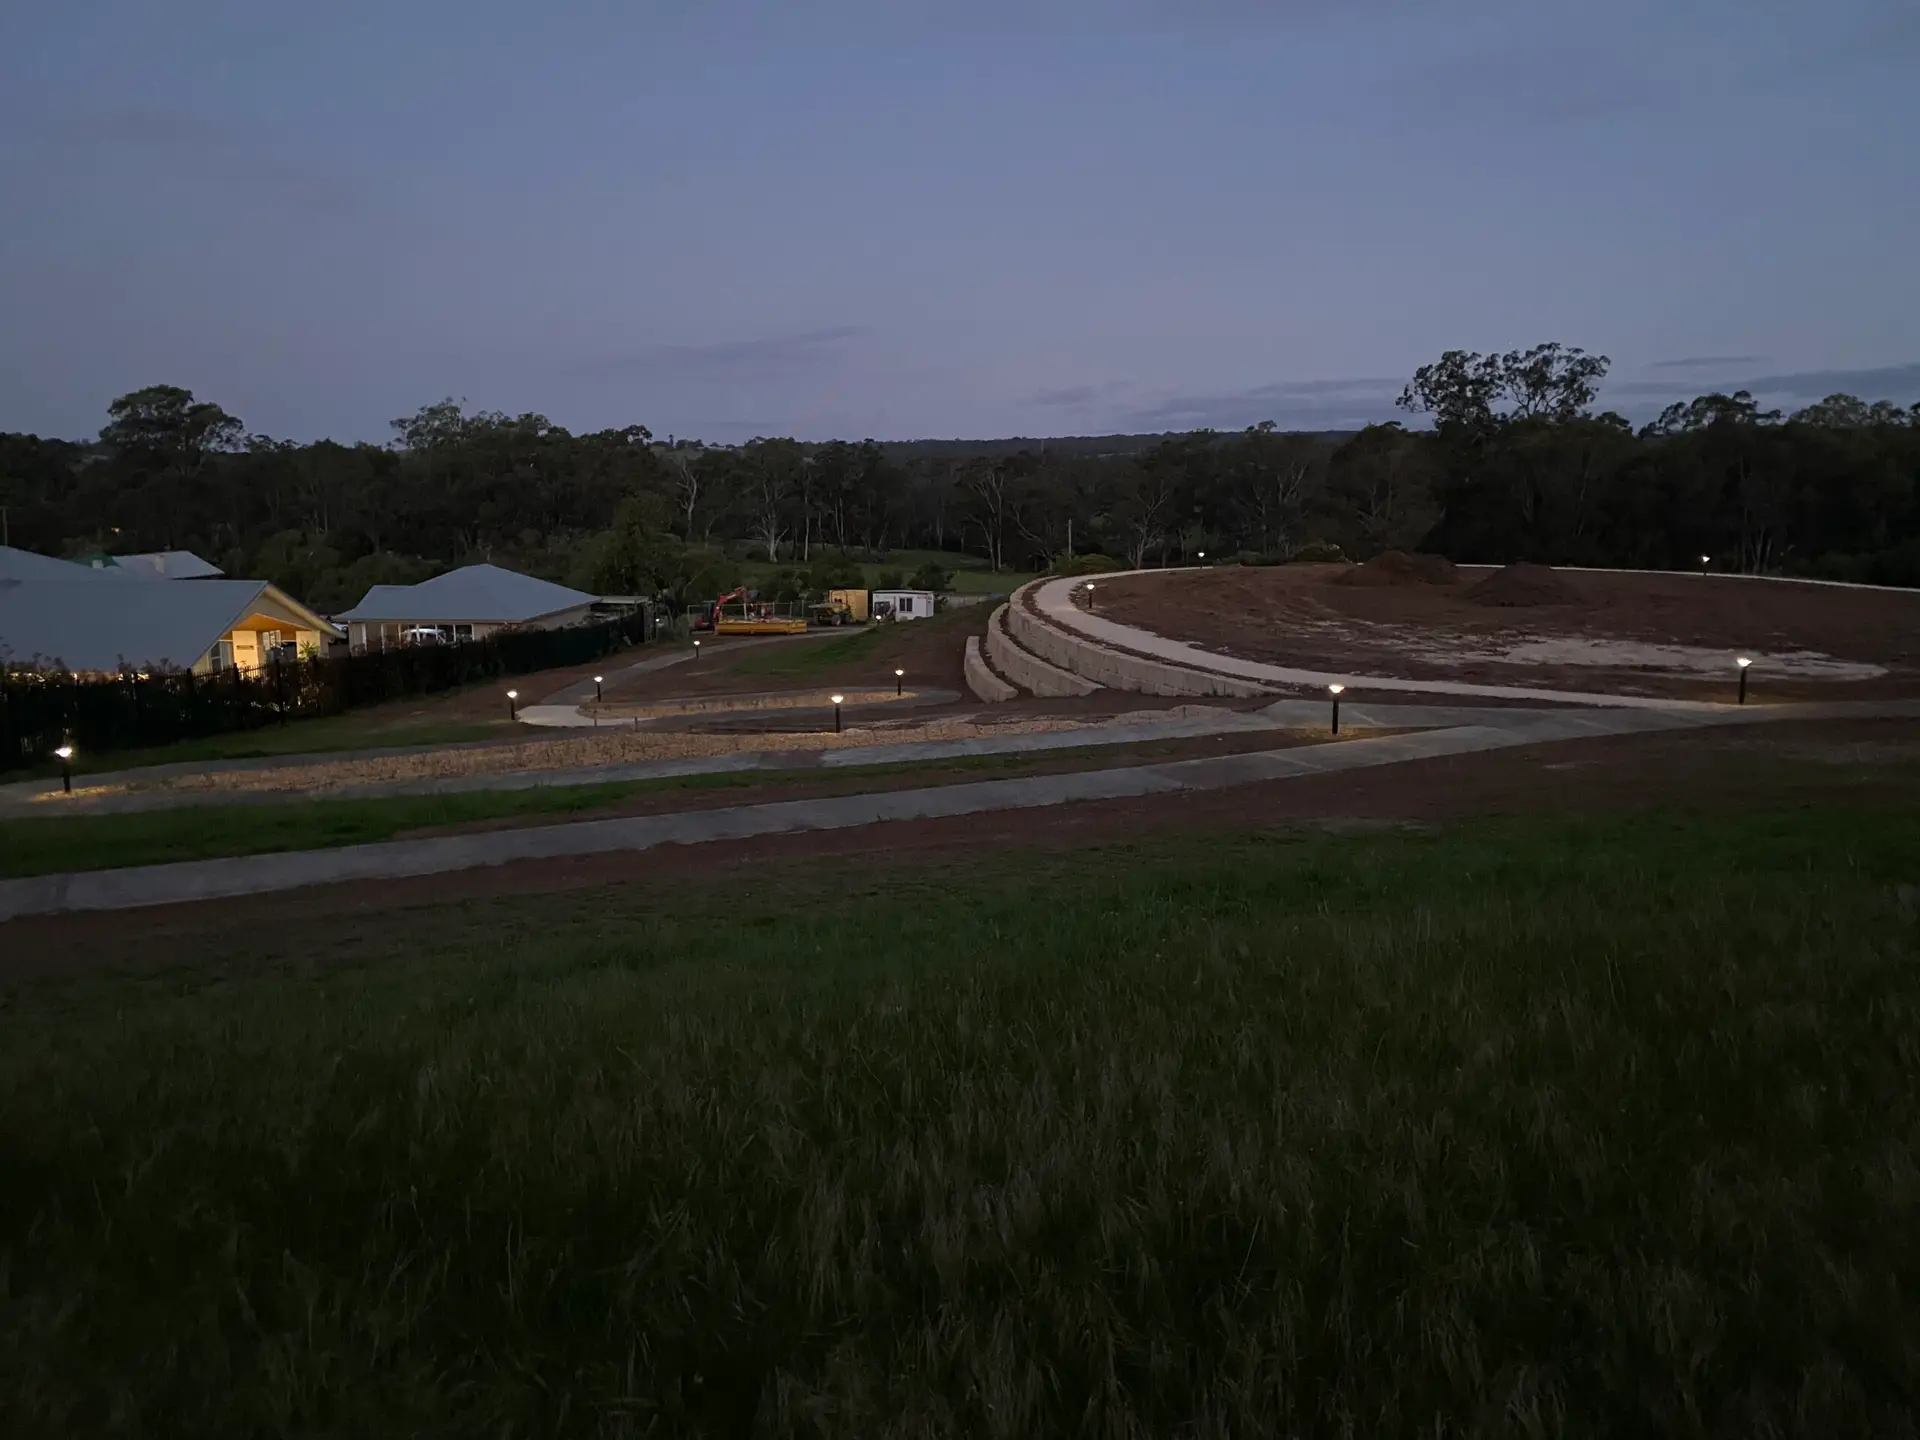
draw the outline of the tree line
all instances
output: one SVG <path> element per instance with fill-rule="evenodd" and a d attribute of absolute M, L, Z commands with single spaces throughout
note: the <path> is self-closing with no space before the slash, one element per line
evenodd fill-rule
<path fill-rule="evenodd" d="M 0 504 L 11 543 L 60 555 L 190 548 L 234 574 L 273 580 L 325 609 L 349 606 L 373 583 L 406 583 L 481 558 L 605 593 L 667 593 L 690 600 L 736 582 L 741 561 L 766 560 L 800 571 L 912 548 L 972 555 L 998 569 L 1037 569 L 1072 551 L 1137 567 L 1209 556 L 1259 562 L 1421 547 L 1459 560 L 1693 569 L 1707 555 L 1715 567 L 1920 586 L 1920 410 L 1837 395 L 1791 414 L 1764 409 L 1745 391 L 1678 402 L 1642 428 L 1594 407 L 1608 359 L 1552 343 L 1500 355 L 1453 351 L 1416 371 L 1400 400 L 1410 419 L 1339 435 L 1284 432 L 1269 422 L 1238 432 L 1037 442 L 826 442 L 764 437 L 734 448 L 656 439 L 644 425 L 575 434 L 539 415 L 472 412 L 449 398 L 395 421 L 390 444 L 293 443 L 250 432 L 238 418 L 178 387 L 149 387 L 116 400 L 96 441 L 74 442 L 0 433 Z"/>

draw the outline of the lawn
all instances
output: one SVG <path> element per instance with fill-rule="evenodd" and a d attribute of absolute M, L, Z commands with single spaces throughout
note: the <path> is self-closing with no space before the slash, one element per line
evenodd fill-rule
<path fill-rule="evenodd" d="M 739 654 L 730 660 L 730 668 L 735 674 L 777 677 L 798 677 L 818 674 L 823 671 L 868 658 L 879 644 L 883 634 L 879 628 L 866 628 L 828 639 L 809 638 L 804 644 L 766 646 Z"/>
<path fill-rule="evenodd" d="M 365 916 L 308 909 L 303 923 L 129 940 L 138 969 L 13 984 L 0 1008 L 0 1427 L 10 1436 L 137 1435 L 1912 1435 L 1920 1374 L 1920 818 L 1899 809 L 1803 807 L 1783 812 L 1483 821 L 1428 834 L 1180 839 L 1073 853 L 936 854 L 882 868 L 839 861 Z"/>

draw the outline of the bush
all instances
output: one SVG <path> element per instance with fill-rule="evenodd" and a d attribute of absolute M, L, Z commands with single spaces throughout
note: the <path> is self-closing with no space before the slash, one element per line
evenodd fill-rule
<path fill-rule="evenodd" d="M 953 571 L 935 562 L 927 562 L 918 568 L 909 579 L 907 588 L 931 591 L 938 594 L 952 589 Z"/>
<path fill-rule="evenodd" d="M 890 569 L 879 572 L 875 579 L 873 589 L 900 589 L 905 588 L 904 573 L 898 569 Z"/>
<path fill-rule="evenodd" d="M 816 562 L 807 573 L 806 582 L 810 590 L 823 593 L 833 589 L 866 589 L 864 575 L 859 565 L 846 560 Z"/>
<path fill-rule="evenodd" d="M 1295 549 L 1288 558 L 1290 563 L 1346 563 L 1348 559 L 1341 547 L 1331 542 L 1323 540 L 1312 540 Z"/>
<path fill-rule="evenodd" d="M 1084 554 L 1056 556 L 1048 572 L 1056 576 L 1074 576 L 1093 575 L 1117 572 L 1125 568 L 1121 563 L 1101 553 L 1096 552 Z"/>

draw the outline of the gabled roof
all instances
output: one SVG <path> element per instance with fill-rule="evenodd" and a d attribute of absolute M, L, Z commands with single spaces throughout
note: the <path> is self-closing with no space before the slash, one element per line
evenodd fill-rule
<path fill-rule="evenodd" d="M 92 578 L 96 573 L 85 566 L 65 560 L 7 546 L 0 546 L 0 580 L 71 580 Z"/>
<path fill-rule="evenodd" d="M 430 580 L 411 586 L 374 585 L 356 607 L 335 617 L 339 622 L 478 622 L 516 625 L 593 603 L 598 597 L 486 563 L 459 568 Z"/>
<path fill-rule="evenodd" d="M 129 577 L 147 579 L 193 579 L 220 578 L 225 574 L 221 569 L 190 551 L 175 550 L 171 551 L 129 554 L 107 557 L 109 568 L 118 570 Z"/>
<path fill-rule="evenodd" d="M 208 580 L 189 585 L 136 586 L 101 583 L 78 566 L 79 578 L 0 580 L 0 659 L 12 664 L 55 663 L 75 672 L 116 671 L 124 664 L 148 669 L 192 667 L 230 628 L 260 607 L 263 598 L 297 615 L 308 616 L 323 633 L 338 632 L 266 581 Z"/>

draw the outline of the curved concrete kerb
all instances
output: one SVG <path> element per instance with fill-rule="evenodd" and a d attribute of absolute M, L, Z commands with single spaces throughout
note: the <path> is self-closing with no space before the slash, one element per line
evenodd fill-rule
<path fill-rule="evenodd" d="M 1073 591 L 1085 581 L 1067 577 L 1033 583 L 1031 599 L 1041 626 L 1081 642 L 1060 649 L 1068 657 L 1082 656 L 1088 643 L 1107 650 L 1132 652 L 1155 663 L 1195 675 L 1223 678 L 1260 687 L 1321 689 L 1338 683 L 1350 690 L 1384 691 L 1677 712 L 1719 712 L 1732 707 L 1707 702 L 1441 680 L 1414 680 L 1354 673 L 1334 673 L 1272 665 L 1213 652 L 1089 613 L 1073 602 Z M 1171 570 L 1122 572 L 1099 577 L 1101 584 L 1133 575 L 1165 575 Z M 1050 654 L 1047 658 L 1085 675 L 1078 665 Z"/>

